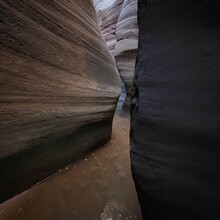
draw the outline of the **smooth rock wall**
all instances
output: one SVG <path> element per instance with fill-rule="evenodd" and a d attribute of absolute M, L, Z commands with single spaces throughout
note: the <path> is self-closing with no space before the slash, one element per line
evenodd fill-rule
<path fill-rule="evenodd" d="M 123 101 L 122 110 L 123 114 L 125 113 L 129 113 L 130 109 L 130 101 L 131 89 L 134 75 L 134 71 L 136 59 L 137 51 L 131 50 L 132 51 L 128 51 L 124 52 L 117 56 L 115 58 L 118 69 L 119 72 L 123 82 L 124 82 L 125 88 L 125 98 Z"/>
<path fill-rule="evenodd" d="M 138 36 L 137 13 L 137 0 L 124 0 L 122 9 L 117 23 L 116 30 L 116 36 L 117 42 L 114 49 L 114 55 L 117 67 L 119 72 L 122 79 L 125 84 L 126 90 L 126 98 L 123 104 L 123 111 L 128 112 L 130 108 L 130 100 L 131 88 L 133 80 L 137 52 L 138 44 Z"/>
<path fill-rule="evenodd" d="M 97 13 L 97 17 L 98 21 L 101 31 L 102 35 L 104 38 L 108 48 L 109 49 L 111 54 L 113 55 L 114 47 L 115 49 L 115 44 L 117 43 L 116 34 L 116 27 L 118 20 L 120 14 L 122 9 L 123 3 L 124 0 L 94 0 L 94 5 Z"/>
<path fill-rule="evenodd" d="M 133 174 L 143 214 L 145 220 L 159 220 L 163 219 L 182 220 L 215 220 L 220 219 L 219 203 L 220 199 L 220 113 L 220 8 L 219 1 L 186 0 L 182 1 L 170 0 L 139 0 L 139 50 L 135 78 L 132 91 L 131 120 L 131 157 Z"/>
<path fill-rule="evenodd" d="M 94 4 L 96 9 L 98 21 L 102 34 L 111 53 L 115 60 L 121 78 L 125 85 L 126 89 L 126 97 L 122 107 L 123 112 L 128 112 L 130 107 L 130 95 L 132 82 L 134 74 L 135 63 L 136 59 L 138 43 L 138 36 L 137 13 L 137 0 L 117 0 L 113 1 L 105 0 L 94 0 Z"/>
<path fill-rule="evenodd" d="M 0 0 L 0 27 L 1 31 L 0 70 L 0 165 L 0 202 L 26 189 L 38 181 L 46 177 L 55 171 L 80 157 L 90 150 L 100 146 L 107 142 L 111 136 L 112 121 L 120 90 L 119 76 L 116 67 L 101 35 L 97 22 L 95 9 L 91 0 L 64 0 L 60 1 L 54 0 L 27 0 L 21 1 L 7 0 Z"/>

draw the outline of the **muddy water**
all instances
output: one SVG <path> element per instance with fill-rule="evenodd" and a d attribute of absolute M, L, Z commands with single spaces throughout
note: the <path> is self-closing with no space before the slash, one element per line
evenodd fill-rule
<path fill-rule="evenodd" d="M 141 216 L 136 194 L 133 183 L 130 170 L 129 143 L 129 122 L 128 118 L 121 117 L 116 114 L 113 125 L 113 132 L 111 141 L 101 148 L 79 161 L 61 170 L 52 176 L 23 193 L 8 201 L 0 206 L 0 219 L 3 220 L 119 220 L 123 219 L 140 220 Z"/>

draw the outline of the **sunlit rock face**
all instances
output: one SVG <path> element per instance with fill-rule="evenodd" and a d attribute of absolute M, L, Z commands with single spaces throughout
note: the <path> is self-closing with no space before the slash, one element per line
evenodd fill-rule
<path fill-rule="evenodd" d="M 131 111 L 131 157 L 133 174 L 144 218 L 148 220 L 174 219 L 183 220 L 215 220 L 220 219 L 219 203 L 220 199 L 220 174 L 219 170 L 220 164 L 220 86 L 220 24 L 219 1 L 186 0 L 182 1 L 170 0 L 166 1 L 162 0 L 139 0 L 139 51 L 132 92 Z"/>
<path fill-rule="evenodd" d="M 126 91 L 126 98 L 123 104 L 123 110 L 129 111 L 130 107 L 130 99 L 131 89 L 134 73 L 136 59 L 138 43 L 138 37 L 137 14 L 137 0 L 124 0 L 123 6 L 117 23 L 116 30 L 116 36 L 117 42 L 114 49 L 114 55 L 118 70 L 123 81 L 125 85 Z"/>
<path fill-rule="evenodd" d="M 120 91 L 120 85 L 118 73 L 113 60 L 100 33 L 92 0 L 66 0 L 58 1 L 52 0 L 48 1 L 38 0 L 10 1 L 0 0 L 1 32 L 0 69 L 1 67 L 0 80 L 0 171 L 1 175 L 0 182 L 0 201 L 3 201 L 15 194 L 22 191 L 63 166 L 82 156 L 85 152 L 100 146 L 108 141 L 111 136 L 112 119 Z"/>

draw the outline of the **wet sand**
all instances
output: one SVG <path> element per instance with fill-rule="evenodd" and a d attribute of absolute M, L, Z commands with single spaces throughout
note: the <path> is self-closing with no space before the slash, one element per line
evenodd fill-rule
<path fill-rule="evenodd" d="M 108 220 L 133 219 L 141 220 L 140 208 L 138 203 L 133 181 L 131 175 L 130 166 L 129 143 L 129 118 L 123 117 L 116 113 L 113 125 L 112 139 L 109 143 L 76 162 L 61 170 L 32 188 L 0 205 L 0 219 L 3 220 Z"/>

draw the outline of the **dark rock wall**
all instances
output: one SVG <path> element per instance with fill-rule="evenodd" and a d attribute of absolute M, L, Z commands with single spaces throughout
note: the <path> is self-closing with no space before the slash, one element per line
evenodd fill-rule
<path fill-rule="evenodd" d="M 95 9 L 91 0 L 47 0 L 25 0 L 21 1 L 7 0 L 0 0 L 0 28 L 1 32 L 0 49 L 0 171 L 1 175 L 0 182 L 0 201 L 3 201 L 29 187 L 38 181 L 81 156 L 86 152 L 107 142 L 111 136 L 112 120 L 120 90 L 119 76 L 116 67 L 101 35 L 97 22 Z"/>
<path fill-rule="evenodd" d="M 139 0 L 139 9 L 138 13 L 139 25 L 139 51 L 132 93 L 131 119 L 131 157 L 133 174 L 140 202 L 145 220 L 158 219 L 178 220 L 183 219 L 215 220 L 220 219 L 220 116 L 220 1 L 188 0 L 181 1 L 171 0 Z"/>

